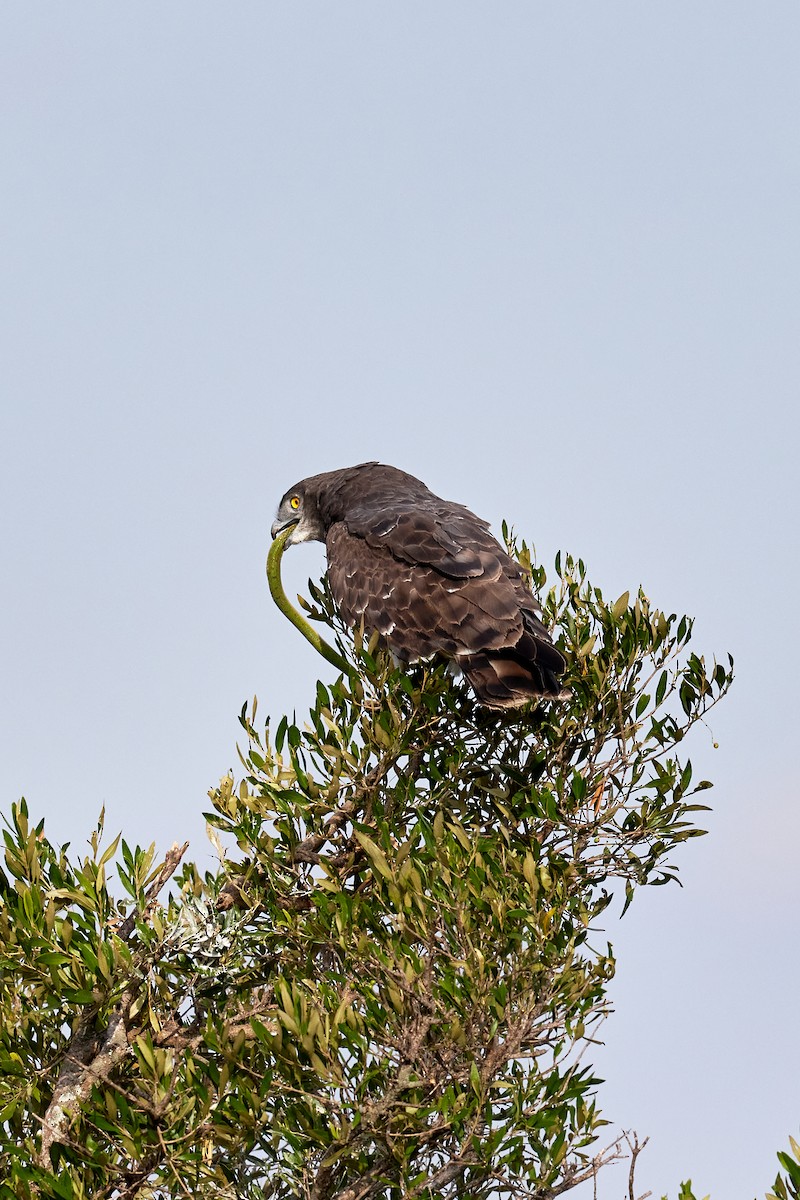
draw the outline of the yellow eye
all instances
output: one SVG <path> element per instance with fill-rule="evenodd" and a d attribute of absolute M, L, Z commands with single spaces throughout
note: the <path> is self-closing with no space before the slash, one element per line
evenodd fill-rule
<path fill-rule="evenodd" d="M 293 510 L 297 510 L 300 506 L 300 500 L 298 496 L 293 496 L 290 500 L 290 506 Z"/>

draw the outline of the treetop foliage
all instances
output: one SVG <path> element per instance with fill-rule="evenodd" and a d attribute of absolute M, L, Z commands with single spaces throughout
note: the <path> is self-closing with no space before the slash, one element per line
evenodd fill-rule
<path fill-rule="evenodd" d="M 556 1197 L 627 1151 L 620 1141 L 605 1145 L 589 1049 L 604 1014 L 615 957 L 598 923 L 615 895 L 626 908 L 638 887 L 676 879 L 675 851 L 699 829 L 707 780 L 697 781 L 680 743 L 730 688 L 733 662 L 709 662 L 690 649 L 692 622 L 657 610 L 641 590 L 610 602 L 588 581 L 582 561 L 559 555 L 549 591 L 544 570 L 510 537 L 510 548 L 531 576 L 569 666 L 567 699 L 504 714 L 485 711 L 439 664 L 400 670 L 372 644 L 341 629 L 325 586 L 313 587 L 310 615 L 332 629 L 349 671 L 318 687 L 307 720 L 258 724 L 256 702 L 242 709 L 242 773 L 212 788 L 208 823 L 221 857 L 216 869 L 201 873 L 176 846 L 163 858 L 118 838 L 102 847 L 102 820 L 82 857 L 52 845 L 23 802 L 10 811 L 0 892 L 0 1197 L 161 1198 L 352 1200 L 384 1198 Z M 778 1200 L 797 1197 L 797 1181 L 789 1174 L 774 1187 Z"/>

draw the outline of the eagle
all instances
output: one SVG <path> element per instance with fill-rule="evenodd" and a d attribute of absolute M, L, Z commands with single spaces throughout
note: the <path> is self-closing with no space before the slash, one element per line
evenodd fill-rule
<path fill-rule="evenodd" d="M 462 505 L 439 498 L 414 476 L 392 466 L 369 462 L 304 478 L 283 494 L 271 532 L 273 538 L 290 527 L 286 545 L 312 540 L 325 542 L 330 592 L 345 623 L 351 628 L 362 622 L 367 635 L 378 634 L 379 643 L 405 664 L 442 656 L 462 672 L 481 704 L 494 709 L 514 708 L 538 697 L 557 697 L 562 693 L 558 679 L 566 663 L 539 616 L 541 612 L 520 566 L 491 535 L 489 524 Z"/>

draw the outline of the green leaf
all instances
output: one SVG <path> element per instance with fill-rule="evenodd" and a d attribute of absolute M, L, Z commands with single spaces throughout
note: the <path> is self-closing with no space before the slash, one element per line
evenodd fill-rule
<path fill-rule="evenodd" d="M 388 879 L 394 878 L 385 855 L 375 842 L 360 830 L 355 830 L 354 835 L 356 839 L 365 851 L 379 874 Z"/>
<path fill-rule="evenodd" d="M 627 610 L 629 605 L 630 595 L 630 591 L 626 591 L 613 603 L 611 611 L 615 620 L 619 620 Z"/>

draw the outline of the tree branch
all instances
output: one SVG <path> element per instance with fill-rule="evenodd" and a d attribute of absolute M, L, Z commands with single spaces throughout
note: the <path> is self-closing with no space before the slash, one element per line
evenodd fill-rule
<path fill-rule="evenodd" d="M 48 1171 L 53 1169 L 51 1150 L 53 1144 L 65 1141 L 68 1130 L 82 1103 L 89 1095 L 94 1084 L 106 1078 L 116 1065 L 129 1052 L 125 1021 L 133 996 L 127 993 L 124 1001 L 115 1009 L 103 1036 L 99 1038 L 92 1026 L 92 1017 L 79 1022 L 65 1057 L 50 1104 L 43 1120 L 40 1152 L 37 1157 L 39 1165 Z"/>
<path fill-rule="evenodd" d="M 42 1168 L 52 1171 L 52 1146 L 65 1141 L 69 1129 L 95 1084 L 106 1079 L 128 1053 L 127 1018 L 135 996 L 134 988 L 130 984 L 113 1011 L 106 1029 L 101 1034 L 94 1029 L 95 1010 L 91 1010 L 79 1020 L 67 1049 L 50 1103 L 43 1119 L 41 1145 L 37 1160 Z M 117 935 L 125 941 L 130 937 L 139 916 L 148 918 L 159 892 L 176 869 L 189 844 L 174 844 L 167 853 L 163 865 L 147 891 L 141 914 L 136 907 L 117 930 Z"/>

